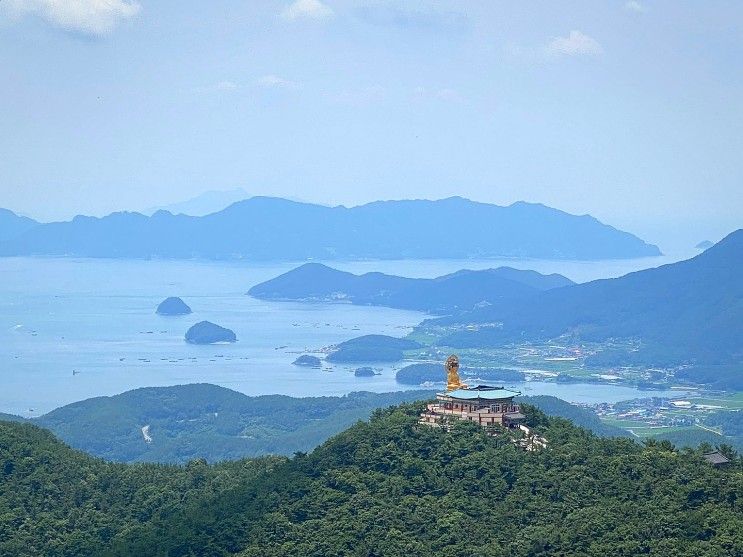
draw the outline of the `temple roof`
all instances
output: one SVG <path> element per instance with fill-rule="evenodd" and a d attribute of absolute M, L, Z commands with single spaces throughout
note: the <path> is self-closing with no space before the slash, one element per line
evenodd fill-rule
<path fill-rule="evenodd" d="M 524 420 L 526 417 L 523 413 L 519 412 L 510 412 L 505 414 L 505 418 L 510 419 L 508 420 L 515 421 Z"/>
<path fill-rule="evenodd" d="M 720 465 L 729 463 L 731 461 L 727 457 L 718 451 L 714 451 L 709 453 L 705 453 L 703 456 L 708 462 L 714 465 Z"/>
<path fill-rule="evenodd" d="M 459 389 L 444 393 L 440 393 L 441 395 L 464 400 L 475 400 L 479 399 L 488 400 L 496 400 L 515 397 L 521 394 L 520 392 L 497 387 L 491 387 L 483 385 L 478 386 L 470 389 Z"/>

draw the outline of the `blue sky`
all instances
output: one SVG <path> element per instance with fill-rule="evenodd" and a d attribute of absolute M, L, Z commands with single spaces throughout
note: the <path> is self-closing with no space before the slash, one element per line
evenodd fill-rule
<path fill-rule="evenodd" d="M 540 202 L 575 213 L 586 213 L 659 242 L 662 238 L 717 239 L 743 222 L 743 2 L 567 1 L 544 3 L 481 1 L 260 1 L 4 0 L 0 4 L 0 205 L 44 219 L 149 207 L 186 199 L 206 190 L 244 188 L 248 192 L 351 205 L 378 199 L 460 196 L 504 205 L 519 200 Z"/>

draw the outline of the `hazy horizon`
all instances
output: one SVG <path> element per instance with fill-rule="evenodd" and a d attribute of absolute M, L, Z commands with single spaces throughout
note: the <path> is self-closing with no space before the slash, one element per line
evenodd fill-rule
<path fill-rule="evenodd" d="M 741 227 L 741 223 L 708 222 L 681 232 L 676 228 L 660 222 L 657 227 L 649 226 L 641 226 L 642 230 L 623 227 L 615 223 L 600 219 L 603 223 L 631 233 L 652 244 L 658 245 L 665 255 L 675 255 L 678 260 L 693 256 L 696 252 L 692 249 L 697 243 L 707 240 L 715 243 Z M 208 190 L 194 197 L 186 199 L 174 199 L 172 203 L 150 207 L 122 208 L 111 212 L 136 212 L 149 215 L 158 210 L 166 210 L 176 214 L 180 213 L 195 216 L 217 212 L 238 201 L 262 196 L 258 194 L 254 195 L 242 188 L 226 190 Z M 329 207 L 342 206 L 349 208 L 379 201 L 411 200 L 415 199 L 438 200 L 446 198 L 414 198 L 378 199 L 357 203 L 325 203 L 297 197 L 287 197 L 266 195 L 296 202 L 320 205 Z M 51 222 L 68 221 L 79 215 L 101 217 L 112 214 L 106 211 L 95 213 L 78 213 L 73 211 L 55 218 L 40 218 L 31 212 L 15 211 L 20 215 L 35 219 L 41 222 Z M 195 203 L 199 205 L 213 205 L 214 209 L 207 211 L 191 211 L 182 209 Z M 225 193 L 236 199 L 219 203 L 219 197 Z M 489 203 L 484 201 L 465 196 L 459 196 L 476 202 Z M 517 200 L 511 203 L 498 205 L 506 206 L 525 201 Z M 209 198 L 212 203 L 200 203 L 203 198 Z M 239 192 L 245 195 L 235 195 Z M 526 202 L 536 204 L 540 202 Z M 552 207 L 562 211 L 559 207 Z"/>
<path fill-rule="evenodd" d="M 207 191 L 243 188 L 251 195 L 268 195 L 324 204 L 353 206 L 376 200 L 459 196 L 504 206 L 520 200 L 548 205 L 573 214 L 588 214 L 655 244 L 687 246 L 705 239 L 717 240 L 741 225 L 743 125 L 743 5 L 722 1 L 706 3 L 622 1 L 600 4 L 576 0 L 545 6 L 443 1 L 290 0 L 240 4 L 183 2 L 177 10 L 145 0 L 85 1 L 65 4 L 13 0 L 0 6 L 0 100 L 3 104 L 0 175 L 0 206 L 46 221 L 159 206 L 183 201 Z"/>

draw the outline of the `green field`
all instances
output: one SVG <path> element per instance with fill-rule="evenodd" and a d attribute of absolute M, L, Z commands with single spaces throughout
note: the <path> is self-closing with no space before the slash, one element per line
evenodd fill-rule
<path fill-rule="evenodd" d="M 722 395 L 719 397 L 697 397 L 689 398 L 689 400 L 695 404 L 700 405 L 720 406 L 721 409 L 736 410 L 743 410 L 743 392 L 737 392 L 739 393 L 734 393 Z"/>
<path fill-rule="evenodd" d="M 669 433 L 673 433 L 696 429 L 692 426 L 648 426 L 646 425 L 642 427 L 633 427 L 629 428 L 629 431 L 638 437 L 643 438 L 647 438 Z"/>
<path fill-rule="evenodd" d="M 608 425 L 618 427 L 623 429 L 636 428 L 645 428 L 649 427 L 647 423 L 637 420 L 629 420 L 617 419 L 609 417 L 602 417 L 601 420 Z"/>

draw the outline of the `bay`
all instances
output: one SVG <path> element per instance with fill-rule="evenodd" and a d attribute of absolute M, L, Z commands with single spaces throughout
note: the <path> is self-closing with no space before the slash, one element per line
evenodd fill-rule
<path fill-rule="evenodd" d="M 300 353 L 320 353 L 323 348 L 363 334 L 403 336 L 427 316 L 419 312 L 342 304 L 314 304 L 260 301 L 244 295 L 251 286 L 294 268 L 295 262 L 256 264 L 240 261 L 201 261 L 76 259 L 70 258 L 3 258 L 0 267 L 0 411 L 35 417 L 59 406 L 95 396 L 113 395 L 133 388 L 203 382 L 221 385 L 251 395 L 331 396 L 362 390 L 381 392 L 416 388 L 395 383 L 395 366 L 378 364 L 378 375 L 366 379 L 353 376 L 354 366 L 325 365 L 321 371 L 291 365 Z M 672 256 L 615 262 L 588 262 L 521 260 L 458 260 L 327 262 L 335 267 L 354 272 L 377 270 L 409 276 L 438 276 L 463 268 L 487 268 L 505 264 L 547 272 L 561 272 L 576 281 L 607 277 L 668 262 Z M 529 382 L 519 386 L 526 394 L 552 394 L 576 402 L 601 402 L 647 395 L 626 387 Z M 205 319 L 234 330 L 239 342 L 227 345 L 197 346 L 184 343 L 184 333 L 191 325 Z M 156 316 L 155 306 L 167 296 L 181 296 L 195 313 L 179 317 Z"/>

